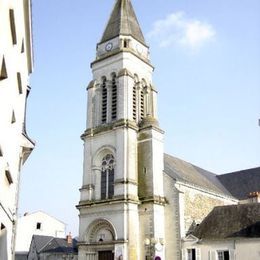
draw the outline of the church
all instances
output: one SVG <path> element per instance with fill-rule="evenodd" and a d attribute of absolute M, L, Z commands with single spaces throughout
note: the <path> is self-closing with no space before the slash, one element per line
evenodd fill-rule
<path fill-rule="evenodd" d="M 191 249 L 183 250 L 185 239 L 204 219 L 216 206 L 221 206 L 237 204 L 242 201 L 247 202 L 249 193 L 260 190 L 260 168 L 255 169 L 256 173 L 251 176 L 250 185 L 243 185 L 245 176 L 250 173 L 236 174 L 236 185 L 233 190 L 229 174 L 219 176 L 175 157 L 164 153 L 164 131 L 160 127 L 157 111 L 157 92 L 152 79 L 154 68 L 149 57 L 149 48 L 145 40 L 130 0 L 116 0 L 111 14 L 101 39 L 97 45 L 96 58 L 91 64 L 93 77 L 87 88 L 87 125 L 86 130 L 81 137 L 84 143 L 83 183 L 80 189 L 80 201 L 77 207 L 79 211 L 79 229 L 78 256 L 79 260 L 133 260 L 154 259 L 159 260 L 200 259 L 200 251 Z M 237 186 L 241 187 L 237 196 L 236 192 Z"/>

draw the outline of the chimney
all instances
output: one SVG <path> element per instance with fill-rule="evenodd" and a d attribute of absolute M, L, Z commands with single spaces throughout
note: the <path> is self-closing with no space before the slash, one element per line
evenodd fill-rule
<path fill-rule="evenodd" d="M 250 192 L 249 194 L 249 198 L 250 202 L 256 203 L 260 203 L 260 192 L 258 191 L 254 192 Z"/>
<path fill-rule="evenodd" d="M 72 236 L 70 231 L 69 234 L 66 236 L 67 242 L 69 245 L 73 245 L 72 244 L 73 241 Z"/>

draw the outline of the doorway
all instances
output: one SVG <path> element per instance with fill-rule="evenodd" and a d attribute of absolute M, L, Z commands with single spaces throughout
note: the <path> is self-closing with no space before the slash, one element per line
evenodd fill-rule
<path fill-rule="evenodd" d="M 111 251 L 99 251 L 98 254 L 98 260 L 114 260 L 114 253 Z"/>

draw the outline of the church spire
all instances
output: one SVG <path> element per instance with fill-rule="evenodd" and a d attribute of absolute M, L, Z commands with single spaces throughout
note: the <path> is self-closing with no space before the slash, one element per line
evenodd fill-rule
<path fill-rule="evenodd" d="M 145 40 L 139 24 L 132 5 L 130 0 L 116 0 L 116 2 L 114 8 L 112 12 L 105 30 L 102 37 L 101 42 L 104 42 L 121 35 L 131 36 L 140 42 L 145 45 Z"/>

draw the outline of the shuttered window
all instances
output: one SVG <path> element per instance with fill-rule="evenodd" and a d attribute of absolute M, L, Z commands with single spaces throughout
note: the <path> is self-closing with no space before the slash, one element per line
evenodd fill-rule
<path fill-rule="evenodd" d="M 111 116 L 112 120 L 116 120 L 117 118 L 117 92 L 116 77 L 117 76 L 113 75 L 112 82 L 112 99 L 111 106 L 112 106 L 111 108 L 112 114 Z"/>
<path fill-rule="evenodd" d="M 140 92 L 140 119 L 141 121 L 144 117 L 144 92 L 142 89 Z"/>
<path fill-rule="evenodd" d="M 106 123 L 107 121 L 107 91 L 106 80 L 104 77 L 102 87 L 102 112 L 101 119 L 102 123 Z"/>

